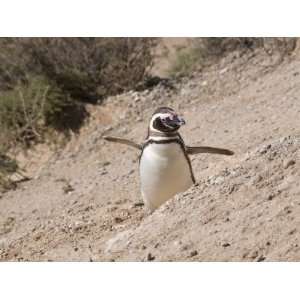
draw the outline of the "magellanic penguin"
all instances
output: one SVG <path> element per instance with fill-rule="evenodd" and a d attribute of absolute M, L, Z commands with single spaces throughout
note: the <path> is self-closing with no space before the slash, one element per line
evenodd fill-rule
<path fill-rule="evenodd" d="M 147 138 L 143 144 L 139 144 L 129 140 L 115 137 L 105 136 L 104 139 L 108 141 L 121 143 L 135 148 L 141 151 L 139 163 L 140 180 L 142 197 L 145 204 L 151 211 L 157 208 L 166 201 L 178 193 L 185 191 L 195 183 L 195 178 L 193 172 L 189 155 L 201 153 L 210 153 L 228 155 L 233 155 L 232 151 L 225 149 L 209 147 L 192 147 L 186 146 L 181 136 L 178 132 L 179 128 L 186 123 L 184 119 L 176 114 L 174 110 L 168 107 L 160 107 L 152 115 L 149 125 Z"/>

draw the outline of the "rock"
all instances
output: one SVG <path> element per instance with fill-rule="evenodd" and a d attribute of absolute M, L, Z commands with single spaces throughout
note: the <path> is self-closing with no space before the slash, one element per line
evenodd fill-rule
<path fill-rule="evenodd" d="M 136 171 L 133 169 L 129 171 L 127 175 L 130 175 L 134 173 Z"/>
<path fill-rule="evenodd" d="M 186 88 L 182 88 L 182 90 L 180 92 L 182 96 L 186 96 L 190 93 L 189 92 Z"/>
<path fill-rule="evenodd" d="M 231 246 L 231 244 L 227 242 L 228 243 L 223 243 L 222 246 L 223 247 L 225 248 Z"/>
<path fill-rule="evenodd" d="M 254 185 L 262 181 L 263 177 L 262 176 L 258 174 L 259 175 L 257 175 L 252 178 L 251 178 L 249 183 L 252 185 Z"/>
<path fill-rule="evenodd" d="M 148 253 L 147 257 L 147 261 L 151 261 L 155 260 L 155 256 L 154 256 L 150 253 Z"/>
<path fill-rule="evenodd" d="M 180 248 L 180 251 L 185 251 L 189 249 L 189 245 L 185 244 L 186 245 L 182 245 Z"/>
<path fill-rule="evenodd" d="M 43 234 L 38 233 L 40 234 L 38 234 L 32 238 L 35 239 L 33 240 L 37 241 L 41 239 L 42 235 Z"/>
<path fill-rule="evenodd" d="M 103 131 L 106 132 L 111 130 L 114 128 L 112 126 L 108 126 L 106 127 L 105 127 Z"/>
<path fill-rule="evenodd" d="M 227 68 L 223 68 L 223 69 L 219 71 L 220 76 L 221 75 L 227 72 L 228 69 Z"/>
<path fill-rule="evenodd" d="M 102 166 L 105 167 L 111 164 L 109 161 L 104 161 L 106 162 L 103 162 Z"/>
<path fill-rule="evenodd" d="M 128 133 L 128 129 L 124 127 L 120 129 L 120 133 L 123 134 L 124 134 Z"/>
<path fill-rule="evenodd" d="M 134 98 L 134 102 L 137 103 L 141 101 L 141 99 L 137 94 Z"/>
<path fill-rule="evenodd" d="M 224 182 L 225 178 L 222 176 L 218 176 L 216 179 L 215 177 L 214 184 L 218 184 L 216 185 L 221 184 Z"/>
<path fill-rule="evenodd" d="M 138 203 L 134 203 L 133 206 L 134 207 L 140 207 L 144 206 L 144 203 L 142 202 L 136 202 Z"/>
<path fill-rule="evenodd" d="M 198 256 L 198 251 L 196 250 L 192 250 L 194 251 L 191 251 L 189 256 L 192 257 L 196 256 L 197 254 Z"/>
<path fill-rule="evenodd" d="M 114 220 L 116 223 L 119 223 L 123 222 L 123 219 L 119 217 L 115 217 Z"/>
<path fill-rule="evenodd" d="M 291 235 L 295 234 L 297 231 L 297 229 L 294 229 L 292 230 L 287 234 Z"/>
<path fill-rule="evenodd" d="M 267 258 L 265 256 L 261 255 L 257 260 L 257 262 L 261 262 L 265 260 Z"/>
<path fill-rule="evenodd" d="M 283 164 L 284 169 L 286 169 L 290 167 L 291 166 L 295 165 L 296 161 L 295 163 L 295 160 L 291 159 L 288 159 L 284 161 Z"/>
<path fill-rule="evenodd" d="M 258 152 L 261 154 L 263 154 L 267 153 L 267 151 L 271 148 L 271 144 L 269 144 L 264 146 L 260 149 L 259 150 Z"/>
<path fill-rule="evenodd" d="M 179 241 L 177 240 L 173 242 L 173 244 L 175 247 L 179 247 L 182 243 L 179 239 Z"/>

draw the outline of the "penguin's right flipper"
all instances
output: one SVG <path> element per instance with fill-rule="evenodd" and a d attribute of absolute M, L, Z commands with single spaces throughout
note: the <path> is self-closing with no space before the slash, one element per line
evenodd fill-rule
<path fill-rule="evenodd" d="M 211 147 L 201 146 L 195 147 L 191 147 L 187 146 L 186 149 L 186 151 L 188 155 L 192 155 L 202 153 L 220 154 L 223 155 L 233 155 L 234 153 L 233 151 L 226 149 Z"/>
<path fill-rule="evenodd" d="M 142 145 L 139 144 L 127 139 L 115 137 L 109 136 L 103 136 L 103 138 L 107 141 L 119 143 L 127 145 L 135 148 L 139 150 L 142 150 Z"/>

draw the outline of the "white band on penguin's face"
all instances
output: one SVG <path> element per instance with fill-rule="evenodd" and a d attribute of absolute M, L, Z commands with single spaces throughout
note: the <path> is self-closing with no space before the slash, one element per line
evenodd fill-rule
<path fill-rule="evenodd" d="M 162 118 L 168 118 L 166 117 L 172 118 L 173 116 L 169 113 L 158 113 L 154 115 L 153 115 L 150 121 L 150 123 L 149 127 L 151 131 L 160 132 L 161 132 L 161 131 L 154 128 L 153 125 L 154 120 L 159 117 Z"/>

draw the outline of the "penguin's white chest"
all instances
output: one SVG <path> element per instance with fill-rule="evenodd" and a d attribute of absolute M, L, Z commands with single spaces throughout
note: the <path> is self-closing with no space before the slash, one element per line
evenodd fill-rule
<path fill-rule="evenodd" d="M 178 143 L 174 142 L 170 143 L 159 144 L 153 143 L 149 145 L 144 149 L 140 162 L 140 174 L 141 188 L 143 199 L 146 205 L 152 210 L 156 208 L 179 192 L 183 192 L 193 184 L 191 172 L 188 162 L 181 147 Z"/>

